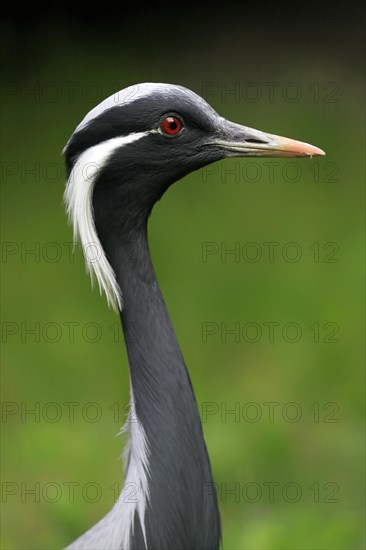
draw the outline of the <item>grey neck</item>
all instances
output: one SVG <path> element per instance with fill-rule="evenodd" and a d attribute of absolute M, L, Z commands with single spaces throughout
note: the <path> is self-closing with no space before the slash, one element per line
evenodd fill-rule
<path fill-rule="evenodd" d="M 145 526 L 147 537 L 158 548 L 217 549 L 220 541 L 220 523 L 210 465 L 202 431 L 201 423 L 191 383 L 173 327 L 152 265 L 147 238 L 147 221 L 137 227 L 103 243 L 114 271 L 123 296 L 123 307 L 121 318 L 128 355 L 136 414 L 145 431 L 149 452 L 149 490 L 150 498 L 145 517 Z M 141 532 L 136 517 L 133 548 L 142 544 Z"/>

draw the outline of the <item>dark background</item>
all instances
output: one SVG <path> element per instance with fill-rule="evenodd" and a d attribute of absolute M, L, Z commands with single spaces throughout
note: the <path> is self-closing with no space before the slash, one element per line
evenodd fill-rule
<path fill-rule="evenodd" d="M 2 548 L 62 548 L 108 512 L 122 478 L 121 438 L 115 437 L 126 416 L 129 393 L 127 360 L 117 318 L 96 290 L 91 291 L 80 250 L 71 256 L 72 233 L 61 204 L 65 181 L 61 150 L 75 127 L 91 108 L 116 90 L 145 81 L 180 83 L 203 95 L 225 117 L 262 130 L 307 141 L 326 150 L 326 158 L 229 160 L 192 174 L 171 188 L 154 210 L 149 227 L 153 260 L 193 381 L 218 490 L 225 549 L 337 549 L 364 548 L 364 261 L 364 8 L 362 2 L 286 3 L 282 2 L 236 3 L 190 8 L 182 4 L 121 5 L 118 9 L 106 3 L 92 9 L 65 2 L 47 10 L 13 3 L 4 7 L 2 23 L 2 296 Z"/>

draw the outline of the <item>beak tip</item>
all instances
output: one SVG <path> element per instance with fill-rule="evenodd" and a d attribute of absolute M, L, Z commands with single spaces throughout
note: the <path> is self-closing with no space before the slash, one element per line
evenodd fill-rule
<path fill-rule="evenodd" d="M 283 138 L 279 136 L 275 136 L 277 139 L 279 146 L 282 150 L 287 152 L 291 154 L 292 152 L 296 156 L 312 157 L 315 156 L 323 156 L 327 153 L 321 149 L 308 143 L 303 142 L 295 140 L 288 138 Z"/>
<path fill-rule="evenodd" d="M 317 147 L 306 144 L 308 147 L 306 153 L 307 155 L 311 157 L 314 156 L 324 156 L 326 155 L 325 151 Z"/>

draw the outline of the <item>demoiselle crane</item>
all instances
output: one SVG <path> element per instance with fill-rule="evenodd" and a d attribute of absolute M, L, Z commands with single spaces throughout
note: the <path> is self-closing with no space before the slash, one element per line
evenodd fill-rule
<path fill-rule="evenodd" d="M 143 83 L 125 89 L 104 100 L 87 114 L 71 136 L 64 150 L 68 178 L 65 200 L 75 239 L 79 239 L 84 249 L 91 245 L 98 249 L 97 261 L 87 262 L 87 269 L 97 281 L 109 304 L 119 313 L 125 335 L 132 325 L 136 339 L 125 338 L 130 370 L 131 399 L 134 403 L 134 422 L 128 423 L 129 442 L 127 447 L 124 486 L 136 487 L 134 499 L 124 499 L 123 494 L 106 516 L 68 547 L 72 549 L 175 550 L 214 550 L 220 547 L 221 534 L 218 504 L 198 410 L 189 376 L 150 258 L 147 234 L 148 219 L 154 205 L 172 184 L 190 172 L 227 157 L 308 157 L 325 154 L 321 149 L 308 144 L 270 134 L 231 122 L 220 116 L 199 95 L 181 86 L 169 84 Z"/>

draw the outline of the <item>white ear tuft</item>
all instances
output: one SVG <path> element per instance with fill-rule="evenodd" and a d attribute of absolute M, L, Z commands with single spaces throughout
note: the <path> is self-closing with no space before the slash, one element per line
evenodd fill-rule
<path fill-rule="evenodd" d="M 116 311 L 122 310 L 122 295 L 116 279 L 114 271 L 107 259 L 97 234 L 95 226 L 92 200 L 94 186 L 100 170 L 107 162 L 112 153 L 118 148 L 144 137 L 149 132 L 131 133 L 127 136 L 109 139 L 84 151 L 77 160 L 70 174 L 65 191 L 64 198 L 70 221 L 73 227 L 74 240 L 80 240 L 86 262 L 86 267 L 91 276 L 93 283 L 93 277 L 97 279 L 100 291 L 105 293 L 109 305 Z"/>

